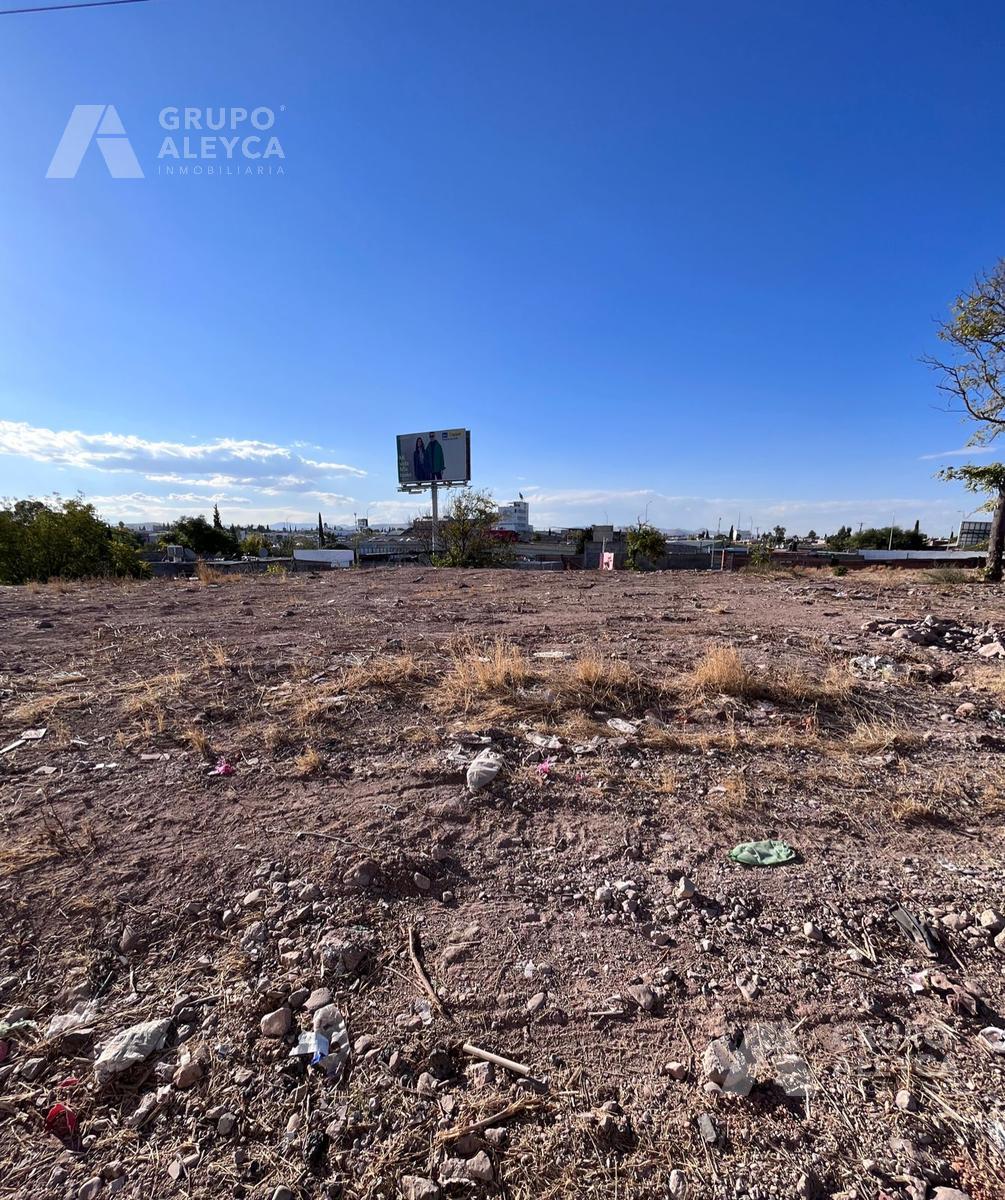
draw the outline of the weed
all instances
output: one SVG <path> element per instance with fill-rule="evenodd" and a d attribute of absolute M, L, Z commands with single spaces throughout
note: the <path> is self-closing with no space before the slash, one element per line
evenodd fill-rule
<path fill-rule="evenodd" d="M 739 697 L 750 697 L 759 693 L 756 678 L 745 664 L 735 646 L 722 644 L 710 647 L 690 673 L 689 682 L 693 691 L 701 695 L 729 695 Z"/>
<path fill-rule="evenodd" d="M 905 751 L 916 747 L 921 741 L 919 736 L 912 733 L 899 723 L 871 718 L 867 718 L 856 723 L 846 742 L 846 747 L 856 753 L 874 754 L 894 751 Z"/>
<path fill-rule="evenodd" d="M 947 567 L 929 569 L 922 572 L 922 577 L 928 582 L 941 587 L 950 587 L 961 584 L 976 583 L 981 581 L 981 575 L 979 571 L 975 570 L 968 571 L 960 568 Z"/>
<path fill-rule="evenodd" d="M 893 818 L 903 824 L 918 824 L 928 822 L 936 822 L 940 820 L 938 814 L 930 804 L 912 797 L 898 799 L 893 805 L 891 811 Z"/>
<path fill-rule="evenodd" d="M 491 700 L 510 703 L 517 698 L 518 689 L 524 688 L 534 680 L 534 673 L 529 661 L 520 649 L 498 638 L 486 647 L 479 647 L 472 641 L 466 639 L 452 646 L 448 670 L 433 693 L 437 708 L 448 711 L 469 711 L 475 703 Z"/>
<path fill-rule="evenodd" d="M 296 757 L 293 763 L 293 774 L 299 778 L 307 778 L 317 773 L 324 766 L 324 759 L 321 753 L 313 746 L 308 746 Z"/>
<path fill-rule="evenodd" d="M 222 584 L 228 577 L 228 575 L 211 566 L 203 560 L 199 560 L 196 565 L 195 569 L 195 573 L 198 579 L 205 584 Z"/>
<path fill-rule="evenodd" d="M 192 726 L 183 732 L 183 740 L 205 760 L 211 762 L 216 758 L 209 737 L 204 730 L 196 726 Z"/>

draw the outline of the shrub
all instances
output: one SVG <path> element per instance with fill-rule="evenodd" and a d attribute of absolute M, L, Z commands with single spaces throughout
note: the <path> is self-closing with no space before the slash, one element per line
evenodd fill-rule
<path fill-rule="evenodd" d="M 660 531 L 650 524 L 641 521 L 629 530 L 626 537 L 626 564 L 630 570 L 640 570 L 660 562 L 666 555 L 666 538 Z"/>
<path fill-rule="evenodd" d="M 63 501 L 21 500 L 0 508 L 0 584 L 21 584 L 33 581 L 44 582 L 53 578 L 72 579 L 100 576 L 139 578 L 149 575 L 149 568 L 139 556 L 138 539 L 122 525 L 114 529 L 98 517 L 93 506 L 79 498 Z"/>

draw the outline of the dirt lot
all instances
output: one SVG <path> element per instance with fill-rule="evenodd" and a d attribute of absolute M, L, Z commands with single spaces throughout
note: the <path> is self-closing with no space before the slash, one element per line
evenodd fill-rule
<path fill-rule="evenodd" d="M 981 1031 L 1002 1024 L 1005 953 L 1005 664 L 986 629 L 1005 625 L 1002 590 L 893 575 L 774 577 L 434 571 L 415 569 L 217 582 L 54 585 L 0 591 L 0 1195 L 24 1197 L 562 1197 L 835 1197 L 985 1200 L 1005 1196 L 1005 1057 Z M 346 1064 L 335 1037 L 325 1059 L 289 1054 L 326 987 L 336 1008 L 321 1015 L 352 1047 Z M 94 1062 L 116 1033 L 160 1019 L 138 1063 L 113 1074 Z M 796 860 L 777 867 L 743 867 L 726 856 L 737 843 L 773 837 L 793 846 Z M 483 750 L 501 757 L 499 774 L 477 793 L 466 784 L 468 762 Z M 469 1055 L 465 1042 L 517 1061 L 530 1078 Z M 929 930 L 930 950 L 890 914 L 897 904 Z"/>

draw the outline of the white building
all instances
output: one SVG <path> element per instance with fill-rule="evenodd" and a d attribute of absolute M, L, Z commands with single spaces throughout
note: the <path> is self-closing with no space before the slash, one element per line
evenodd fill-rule
<path fill-rule="evenodd" d="M 504 505 L 499 506 L 497 519 L 495 524 L 498 529 L 513 532 L 520 536 L 529 536 L 534 532 L 529 520 L 529 502 L 521 499 Z"/>

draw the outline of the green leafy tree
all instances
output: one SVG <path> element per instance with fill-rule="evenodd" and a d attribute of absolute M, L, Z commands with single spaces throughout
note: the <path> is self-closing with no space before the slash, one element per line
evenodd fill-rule
<path fill-rule="evenodd" d="M 780 525 L 776 525 L 772 532 L 773 539 L 776 545 L 780 545 L 785 542 L 786 528 Z"/>
<path fill-rule="evenodd" d="M 498 515 L 497 506 L 489 493 L 472 489 L 461 489 L 455 493 L 444 516 L 439 523 L 439 553 L 436 560 L 439 565 L 454 567 L 479 567 L 495 565 L 504 560 L 507 553 L 504 544 L 495 539 L 493 532 Z"/>
<path fill-rule="evenodd" d="M 318 518 L 317 534 L 318 540 L 318 549 L 323 549 L 325 545 L 325 538 L 323 522 L 321 513 L 319 511 Z"/>
<path fill-rule="evenodd" d="M 811 529 L 807 533 L 806 537 L 808 541 L 814 542 L 819 538 L 815 530 Z"/>
<path fill-rule="evenodd" d="M 1005 429 L 1005 259 L 1001 259 L 988 273 L 977 278 L 969 291 L 959 295 L 952 304 L 950 318 L 939 327 L 938 336 L 947 348 L 946 356 L 928 355 L 922 360 L 940 375 L 938 387 L 949 399 L 950 411 L 959 411 L 972 427 L 969 445 L 988 445 Z M 990 582 L 1001 582 L 1003 575 L 1003 549 L 1005 545 L 1005 488 L 996 483 L 1001 464 L 989 464 L 986 468 L 969 465 L 938 472 L 940 478 L 962 482 L 969 490 L 990 494 L 988 504 L 993 515 L 985 575 Z"/>
<path fill-rule="evenodd" d="M 850 526 L 841 526 L 835 534 L 829 535 L 825 538 L 825 543 L 828 548 L 836 550 L 845 550 L 849 548 L 851 542 L 852 532 Z"/>
<path fill-rule="evenodd" d="M 214 504 L 213 517 L 213 525 L 214 529 L 222 529 L 223 526 L 219 511 L 217 504 Z"/>
<path fill-rule="evenodd" d="M 222 527 L 222 523 L 215 524 L 219 514 L 215 512 L 212 526 L 203 515 L 192 517 L 183 516 L 160 538 L 161 544 L 168 545 L 179 545 L 189 549 L 198 556 L 215 555 L 219 554 L 234 555 L 238 552 L 238 543 L 235 536 Z"/>
<path fill-rule="evenodd" d="M 239 544 L 240 553 L 252 557 L 259 557 L 267 546 L 266 539 L 259 533 L 251 532 Z"/>
<path fill-rule="evenodd" d="M 142 577 L 150 572 L 140 556 L 137 538 L 122 525 L 114 529 L 98 517 L 93 506 L 78 498 L 70 500 L 6 502 L 0 510 L 0 583 L 13 584 L 46 580 L 57 577 L 72 579 L 101 576 Z"/>
<path fill-rule="evenodd" d="M 667 555 L 666 538 L 662 532 L 648 522 L 640 521 L 628 530 L 626 536 L 626 564 L 630 570 L 640 570 L 659 562 Z"/>
<path fill-rule="evenodd" d="M 938 472 L 938 477 L 946 481 L 961 482 L 969 492 L 987 496 L 982 509 L 992 514 L 991 528 L 989 538 L 985 576 L 989 581 L 996 582 L 1001 580 L 1003 567 L 1002 556 L 1005 539 L 1005 464 L 994 463 L 979 466 L 971 464 L 946 467 Z"/>
<path fill-rule="evenodd" d="M 895 525 L 891 527 L 866 528 L 848 537 L 848 549 L 876 549 L 921 550 L 928 544 L 928 537 L 917 528 L 910 530 L 905 530 Z"/>

